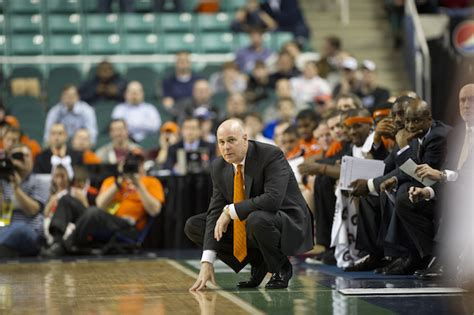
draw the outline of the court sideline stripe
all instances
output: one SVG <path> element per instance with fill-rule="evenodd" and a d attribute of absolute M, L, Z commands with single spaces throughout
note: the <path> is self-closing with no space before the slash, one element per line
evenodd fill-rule
<path fill-rule="evenodd" d="M 247 302 L 243 300 L 235 295 L 225 291 L 220 287 L 216 286 L 209 282 L 208 287 L 215 290 L 219 294 L 225 298 L 229 300 L 251 314 L 265 314 L 265 313 L 256 308 Z M 171 260 L 166 261 L 175 268 L 189 276 L 196 279 L 198 278 L 198 274 L 192 271 L 176 262 Z"/>

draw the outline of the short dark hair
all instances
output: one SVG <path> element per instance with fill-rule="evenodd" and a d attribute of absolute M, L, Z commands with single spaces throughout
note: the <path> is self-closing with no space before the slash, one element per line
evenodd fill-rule
<path fill-rule="evenodd" d="M 326 36 L 326 41 L 334 48 L 337 50 L 340 50 L 342 48 L 342 44 L 340 38 L 336 36 L 328 36 L 327 38 Z"/>
<path fill-rule="evenodd" d="M 120 122 L 127 128 L 128 128 L 127 124 L 125 120 L 121 118 L 114 118 L 116 119 L 111 119 L 111 121 L 109 123 L 108 129 L 110 132 L 110 129 L 113 123 Z"/>
<path fill-rule="evenodd" d="M 308 119 L 313 121 L 318 124 L 321 118 L 313 109 L 304 109 L 299 112 L 296 117 L 296 121 L 301 120 Z"/>
<path fill-rule="evenodd" d="M 291 125 L 285 129 L 282 134 L 289 134 L 294 135 L 299 138 L 298 128 L 294 125 Z"/>

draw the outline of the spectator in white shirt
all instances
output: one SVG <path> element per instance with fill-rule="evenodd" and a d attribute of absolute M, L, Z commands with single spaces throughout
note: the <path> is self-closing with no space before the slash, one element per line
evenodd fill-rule
<path fill-rule="evenodd" d="M 117 105 L 112 112 L 112 119 L 123 119 L 127 124 L 130 135 L 135 141 L 139 142 L 146 138 L 150 134 L 156 133 L 161 125 L 161 118 L 157 109 L 151 104 L 144 102 L 144 93 L 142 84 L 137 81 L 133 81 L 128 84 L 125 94 L 125 102 Z"/>
<path fill-rule="evenodd" d="M 292 90 L 293 97 L 296 103 L 312 103 L 316 97 L 326 95 L 331 95 L 331 89 L 327 81 L 318 76 L 318 70 L 315 61 L 308 61 L 305 66 L 302 75 L 298 77 L 290 79 Z"/>

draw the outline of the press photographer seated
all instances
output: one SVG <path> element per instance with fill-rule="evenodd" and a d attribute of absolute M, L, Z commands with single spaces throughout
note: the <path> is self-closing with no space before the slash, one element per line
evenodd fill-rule
<path fill-rule="evenodd" d="M 105 179 L 96 198 L 96 207 L 87 208 L 79 201 L 69 196 L 65 196 L 59 200 L 56 211 L 51 221 L 49 231 L 55 241 L 50 248 L 43 252 L 44 256 L 56 256 L 74 252 L 82 248 L 89 248 L 98 243 L 108 242 L 115 232 L 129 230 L 134 227 L 138 231 L 144 228 L 148 216 L 157 216 L 161 211 L 164 200 L 164 192 L 160 181 L 154 177 L 146 176 L 143 165 L 144 159 L 141 152 L 131 152 L 124 161 L 118 164 L 118 176 L 111 176 Z M 75 223 L 75 229 L 70 235 L 64 237 L 67 228 L 70 223 Z"/>
<path fill-rule="evenodd" d="M 35 255 L 39 252 L 42 233 L 43 216 L 42 213 L 43 207 L 48 198 L 49 192 L 49 185 L 41 180 L 39 175 L 32 174 L 33 164 L 32 155 L 30 149 L 25 145 L 21 144 L 13 147 L 8 156 L 3 156 L 0 160 L 0 204 L 1 214 L 0 221 L 1 225 L 0 230 L 0 257 L 25 256 L 31 256 Z"/>

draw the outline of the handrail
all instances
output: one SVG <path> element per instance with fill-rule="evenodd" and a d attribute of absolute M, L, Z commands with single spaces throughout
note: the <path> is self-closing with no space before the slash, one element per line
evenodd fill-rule
<path fill-rule="evenodd" d="M 405 14 L 412 17 L 415 33 L 415 43 L 416 47 L 421 51 L 422 57 L 421 63 L 418 57 L 415 59 L 416 69 L 417 67 L 415 87 L 417 93 L 427 102 L 431 105 L 431 61 L 430 54 L 425 35 L 421 24 L 419 15 L 414 0 L 406 0 L 405 5 Z"/>
<path fill-rule="evenodd" d="M 344 25 L 348 25 L 350 22 L 350 18 L 349 11 L 350 13 L 349 2 L 351 0 L 339 0 L 340 12 L 341 23 Z"/>

